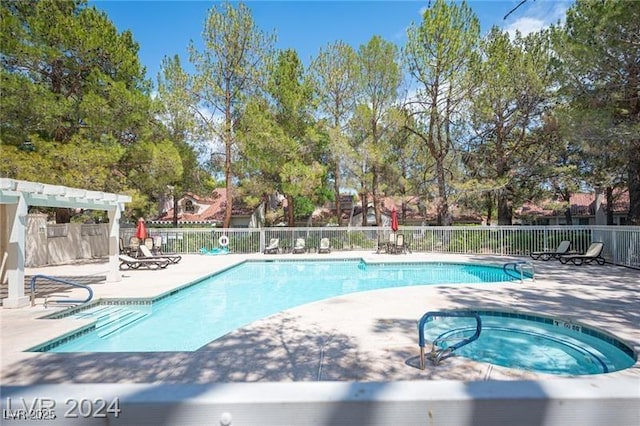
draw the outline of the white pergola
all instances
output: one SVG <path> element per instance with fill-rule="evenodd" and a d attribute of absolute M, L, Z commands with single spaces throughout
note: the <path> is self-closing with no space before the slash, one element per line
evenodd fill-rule
<path fill-rule="evenodd" d="M 29 298 L 24 291 L 26 224 L 26 219 L 29 206 L 76 208 L 107 211 L 109 219 L 109 271 L 107 275 L 107 281 L 118 281 L 122 278 L 119 271 L 118 255 L 119 251 L 119 220 L 126 203 L 131 201 L 131 196 L 87 190 L 4 178 L 0 178 L 0 248 L 8 253 L 6 268 L 8 283 L 8 297 L 3 300 L 3 308 L 16 308 L 28 305 Z"/>

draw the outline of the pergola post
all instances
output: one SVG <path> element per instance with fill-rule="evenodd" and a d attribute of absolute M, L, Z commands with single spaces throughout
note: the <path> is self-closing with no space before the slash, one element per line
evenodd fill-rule
<path fill-rule="evenodd" d="M 119 270 L 119 261 L 118 257 L 119 253 L 119 228 L 120 230 L 119 222 L 121 215 L 121 206 L 119 205 L 114 209 L 108 210 L 109 224 L 109 268 L 106 279 L 107 282 L 116 282 L 122 280 L 122 276 Z"/>
<path fill-rule="evenodd" d="M 9 237 L 8 242 L 7 274 L 8 282 L 8 297 L 2 300 L 4 308 L 17 308 L 29 305 L 29 297 L 25 295 L 24 284 L 26 226 L 28 207 L 27 203 L 23 194 L 19 194 L 17 203 L 6 205 L 8 232 Z"/>

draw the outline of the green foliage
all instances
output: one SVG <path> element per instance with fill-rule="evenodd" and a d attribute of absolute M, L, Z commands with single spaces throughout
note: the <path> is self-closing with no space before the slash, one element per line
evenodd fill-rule
<path fill-rule="evenodd" d="M 640 8 L 638 2 L 579 0 L 568 10 L 565 25 L 553 29 L 553 49 L 557 52 L 560 87 L 560 93 L 566 98 L 568 106 L 565 110 L 568 124 L 565 138 L 584 153 L 577 166 L 589 172 L 588 182 L 593 186 L 612 187 L 628 187 L 630 202 L 629 223 L 640 224 L 640 103 L 638 99 L 638 77 L 640 73 L 640 64 L 638 60 L 638 47 L 640 43 Z"/>
<path fill-rule="evenodd" d="M 474 70 L 478 88 L 476 94 L 471 101 L 471 121 L 477 137 L 471 140 L 470 147 L 471 154 L 465 158 L 465 164 L 479 181 L 503 181 L 504 185 L 493 188 L 492 193 L 497 199 L 498 220 L 499 224 L 512 224 L 513 206 L 522 202 L 525 197 L 530 196 L 541 183 L 540 162 L 544 153 L 553 149 L 543 143 L 548 140 L 534 137 L 533 132 L 537 130 L 545 110 L 550 104 L 550 92 L 554 81 L 552 72 L 548 33 L 533 33 L 523 38 L 518 32 L 512 40 L 507 33 L 494 27 L 482 43 L 482 60 Z"/>
<path fill-rule="evenodd" d="M 458 132 L 466 134 L 466 123 L 457 121 L 471 95 L 473 86 L 469 79 L 469 71 L 477 60 L 477 48 L 479 41 L 479 20 L 464 1 L 460 4 L 437 0 L 432 6 L 425 10 L 420 26 L 411 25 L 407 32 L 407 43 L 404 49 L 404 58 L 410 74 L 417 85 L 416 97 L 408 101 L 404 109 L 411 112 L 405 128 L 419 139 L 422 145 L 423 156 L 430 156 L 435 164 L 433 170 L 426 168 L 419 170 L 418 175 L 431 174 L 436 185 L 437 222 L 440 226 L 452 223 L 449 211 L 450 181 L 450 171 L 460 166 L 454 156 L 455 150 L 462 144 L 457 139 Z M 421 181 L 417 186 L 424 186 Z"/>

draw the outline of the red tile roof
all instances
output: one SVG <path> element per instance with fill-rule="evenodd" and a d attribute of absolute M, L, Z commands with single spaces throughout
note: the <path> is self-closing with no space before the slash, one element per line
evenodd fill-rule
<path fill-rule="evenodd" d="M 225 188 L 216 188 L 209 197 L 202 197 L 188 192 L 183 198 L 190 198 L 202 205 L 208 205 L 202 212 L 198 214 L 181 211 L 178 215 L 178 220 L 185 222 L 211 221 L 222 222 L 224 218 L 227 201 Z M 240 200 L 234 204 L 232 211 L 232 215 L 251 215 L 252 211 L 240 205 Z M 155 220 L 161 221 L 173 221 L 174 209 L 172 208 Z"/>

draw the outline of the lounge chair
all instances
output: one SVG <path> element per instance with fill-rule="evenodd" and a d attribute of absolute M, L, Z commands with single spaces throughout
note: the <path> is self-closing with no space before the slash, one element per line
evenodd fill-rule
<path fill-rule="evenodd" d="M 120 262 L 120 270 L 137 269 L 143 268 L 148 269 L 162 269 L 166 268 L 170 264 L 169 260 L 165 259 L 145 258 L 134 258 L 127 255 L 119 255 Z"/>
<path fill-rule="evenodd" d="M 330 242 L 329 238 L 325 238 L 327 237 L 320 239 L 320 245 L 318 249 L 318 253 L 330 253 L 331 251 Z"/>
<path fill-rule="evenodd" d="M 271 238 L 269 245 L 265 248 L 264 253 L 265 254 L 277 254 L 279 251 L 279 239 L 277 238 Z"/>
<path fill-rule="evenodd" d="M 177 255 L 154 255 L 149 248 L 145 245 L 141 245 L 140 248 L 141 256 L 138 257 L 138 259 L 164 259 L 168 260 L 172 264 L 177 264 L 181 260 L 181 256 Z"/>
<path fill-rule="evenodd" d="M 585 263 L 589 264 L 595 261 L 600 265 L 604 265 L 606 261 L 601 255 L 604 245 L 602 242 L 592 242 L 587 251 L 583 254 L 578 254 L 562 255 L 558 258 L 562 264 L 567 264 L 565 263 L 571 262 L 575 265 L 581 265 Z"/>
<path fill-rule="evenodd" d="M 554 251 L 541 251 L 533 252 L 529 255 L 535 260 L 539 260 L 547 261 L 551 259 L 558 258 L 563 255 L 573 254 L 569 252 L 570 245 L 571 247 L 571 242 L 567 240 L 563 240 Z"/>
<path fill-rule="evenodd" d="M 304 253 L 307 251 L 306 247 L 306 243 L 304 238 L 297 238 L 295 242 L 294 246 L 292 250 L 292 253 L 296 254 L 297 253 Z"/>
<path fill-rule="evenodd" d="M 392 243 L 391 240 L 389 244 L 388 251 L 390 253 L 397 254 L 402 253 L 406 254 L 407 252 L 407 248 L 405 244 L 404 235 L 402 234 L 397 234 L 394 239 L 396 241 Z"/>

